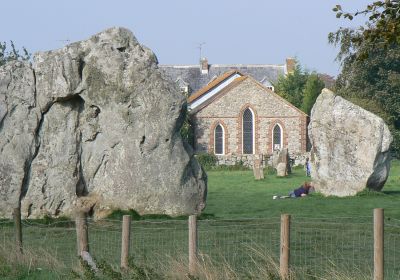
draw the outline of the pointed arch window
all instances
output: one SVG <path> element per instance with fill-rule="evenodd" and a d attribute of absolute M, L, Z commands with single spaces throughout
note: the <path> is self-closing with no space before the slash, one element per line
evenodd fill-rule
<path fill-rule="evenodd" d="M 244 111 L 243 116 L 243 121 L 242 119 L 243 127 L 243 153 L 246 154 L 253 154 L 254 150 L 254 116 L 252 111 L 248 108 Z"/>
<path fill-rule="evenodd" d="M 282 145 L 282 129 L 280 125 L 278 124 L 276 124 L 273 129 L 273 150 L 281 150 L 283 148 Z"/>
<path fill-rule="evenodd" d="M 215 127 L 214 136 L 214 153 L 217 154 L 224 154 L 224 131 L 223 127 L 219 124 Z"/>

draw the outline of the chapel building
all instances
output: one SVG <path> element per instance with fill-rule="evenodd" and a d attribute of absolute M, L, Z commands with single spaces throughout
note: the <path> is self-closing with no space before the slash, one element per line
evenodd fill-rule
<path fill-rule="evenodd" d="M 216 67 L 201 64 L 195 68 L 190 66 L 160 66 L 172 80 L 176 82 L 183 92 L 187 94 L 188 108 L 194 130 L 194 148 L 196 153 L 211 153 L 217 156 L 220 164 L 234 164 L 240 161 L 247 165 L 251 165 L 255 157 L 264 159 L 269 158 L 274 152 L 284 149 L 288 149 L 290 155 L 295 158 L 303 156 L 306 152 L 307 146 L 307 126 L 308 116 L 300 110 L 274 92 L 273 84 L 280 75 L 285 75 L 295 69 L 294 60 L 288 59 L 286 65 L 236 65 L 238 67 L 217 65 Z M 208 73 L 201 72 L 203 68 L 208 68 Z"/>

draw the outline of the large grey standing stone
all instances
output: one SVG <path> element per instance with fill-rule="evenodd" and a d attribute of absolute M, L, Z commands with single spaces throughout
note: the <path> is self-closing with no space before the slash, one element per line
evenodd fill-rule
<path fill-rule="evenodd" d="M 12 209 L 19 207 L 20 200 L 27 188 L 29 181 L 27 174 L 31 162 L 37 153 L 38 143 L 37 131 L 41 117 L 40 110 L 36 107 L 35 92 L 35 78 L 33 70 L 28 63 L 16 62 L 11 62 L 0 68 L 0 216 L 10 217 L 12 213 Z"/>
<path fill-rule="evenodd" d="M 388 177 L 390 166 L 390 157 L 389 148 L 392 141 L 392 137 L 387 126 L 381 118 L 338 96 L 328 89 L 324 89 L 316 101 L 311 113 L 311 119 L 308 129 L 312 146 L 311 157 L 311 176 L 316 190 L 326 195 L 345 196 L 353 195 L 367 188 L 375 190 L 381 190 Z"/>
<path fill-rule="evenodd" d="M 94 36 L 87 40 L 71 44 L 62 49 L 35 54 L 33 67 L 20 62 L 8 64 L 0 69 L 0 216 L 9 217 L 13 208 L 21 204 L 23 215 L 30 218 L 46 216 L 72 215 L 78 208 L 92 209 L 96 216 L 103 216 L 113 209 L 134 209 L 140 213 L 159 213 L 171 215 L 180 215 L 198 213 L 205 207 L 206 191 L 206 176 L 187 145 L 181 139 L 179 131 L 184 119 L 185 98 L 179 94 L 179 90 L 164 78 L 158 68 L 157 60 L 153 52 L 140 44 L 129 30 L 122 28 L 111 28 Z"/>

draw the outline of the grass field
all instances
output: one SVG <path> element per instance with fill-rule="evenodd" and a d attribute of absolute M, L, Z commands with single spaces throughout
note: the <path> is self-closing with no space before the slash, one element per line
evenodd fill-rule
<path fill-rule="evenodd" d="M 280 179 L 273 174 L 265 174 L 265 179 L 261 181 L 255 181 L 251 171 L 208 171 L 208 191 L 207 204 L 204 214 L 211 214 L 220 219 L 247 218 L 262 218 L 277 217 L 282 213 L 288 213 L 300 217 L 336 217 L 371 216 L 373 208 L 384 208 L 386 216 L 400 219 L 400 160 L 392 161 L 390 175 L 382 192 L 363 192 L 357 196 L 344 198 L 332 197 L 324 197 L 318 194 L 299 199 L 283 199 L 273 200 L 272 195 L 287 195 L 289 191 L 301 185 L 305 180 L 309 180 L 302 168 L 296 168 L 290 176 Z"/>
<path fill-rule="evenodd" d="M 251 171 L 208 171 L 209 180 L 207 206 L 202 216 L 211 218 L 199 220 L 199 248 L 203 261 L 208 264 L 203 268 L 215 276 L 204 279 L 279 279 L 268 275 L 276 275 L 277 270 L 265 271 L 265 267 L 274 267 L 273 263 L 279 261 L 279 247 L 280 213 L 292 214 L 291 245 L 291 264 L 296 273 L 295 279 L 370 279 L 373 258 L 372 209 L 380 207 L 385 209 L 386 224 L 385 241 L 386 279 L 399 279 L 400 275 L 399 253 L 400 235 L 400 161 L 394 161 L 389 178 L 382 192 L 363 192 L 357 196 L 348 198 L 326 197 L 316 194 L 304 198 L 272 200 L 273 195 L 285 195 L 307 179 L 302 168 L 296 168 L 290 176 L 285 178 L 278 178 L 273 174 L 265 174 L 265 180 L 255 181 Z M 46 226 L 30 221 L 25 221 L 23 225 L 24 239 L 24 249 L 39 257 L 26 257 L 19 268 L 15 269 L 14 263 L 7 255 L 14 238 L 12 224 L 4 222 L 0 225 L 0 270 L 0 279 L 66 279 L 76 261 L 76 250 L 75 229 L 73 223 L 65 221 Z M 187 257 L 188 247 L 187 220 L 159 219 L 157 220 L 142 220 L 132 222 L 131 254 L 141 263 L 163 267 L 163 273 L 170 274 L 167 270 L 183 270 L 182 275 L 187 274 Z M 120 221 L 92 221 L 89 226 L 89 238 L 91 253 L 98 259 L 105 259 L 117 267 L 119 262 L 121 227 Z M 330 274 L 325 278 L 314 278 L 318 275 L 326 275 L 326 269 L 333 269 L 333 273 L 345 274 L 344 278 Z M 174 274 L 167 279 L 189 279 Z M 176 263 L 180 268 L 171 267 L 171 263 Z M 51 257 L 45 257 L 49 251 Z"/>

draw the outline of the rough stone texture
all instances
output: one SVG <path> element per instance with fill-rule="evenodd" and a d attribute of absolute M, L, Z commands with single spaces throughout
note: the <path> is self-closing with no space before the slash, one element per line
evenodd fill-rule
<path fill-rule="evenodd" d="M 254 158 L 253 169 L 253 174 L 255 178 L 255 180 L 260 180 L 264 179 L 264 171 L 262 163 L 263 159 L 262 155 L 259 155 L 259 157 L 255 159 Z"/>
<path fill-rule="evenodd" d="M 30 218 L 44 216 L 70 215 L 78 208 L 93 209 L 96 216 L 103 216 L 113 209 L 134 209 L 140 213 L 160 213 L 174 215 L 198 213 L 204 208 L 206 195 L 206 176 L 190 150 L 182 141 L 179 133 L 184 117 L 184 99 L 177 88 L 163 77 L 157 65 L 157 60 L 152 51 L 139 44 L 131 32 L 122 28 L 111 28 L 94 36 L 87 40 L 71 44 L 59 50 L 35 54 L 33 66 L 20 62 L 9 63 L 0 69 L 0 217 L 10 217 L 13 208 L 21 204 L 23 215 Z"/>
<path fill-rule="evenodd" d="M 299 155 L 306 152 L 306 129 L 307 115 L 303 113 L 292 105 L 274 93 L 261 86 L 257 81 L 250 77 L 248 77 L 233 87 L 227 90 L 205 107 L 192 115 L 196 142 L 195 145 L 196 152 L 205 152 L 214 153 L 214 130 L 217 124 L 221 124 L 224 128 L 224 138 L 225 156 L 242 154 L 242 135 L 241 123 L 242 113 L 247 107 L 251 108 L 255 115 L 255 146 L 254 154 L 260 154 L 269 155 L 273 153 L 272 140 L 272 131 L 276 124 L 280 125 L 282 129 L 283 148 L 288 148 L 291 155 Z"/>
<path fill-rule="evenodd" d="M 281 162 L 279 163 L 278 164 L 276 168 L 277 172 L 277 176 L 280 177 L 284 177 L 288 175 L 287 172 L 287 168 L 285 163 Z"/>
<path fill-rule="evenodd" d="M 356 194 L 366 188 L 381 190 L 388 176 L 390 167 L 390 158 L 389 147 L 392 141 L 392 137 L 387 126 L 382 119 L 371 113 L 334 94 L 331 90 L 324 89 L 318 98 L 312 110 L 309 128 L 309 133 L 312 146 L 311 157 L 311 176 L 316 190 L 326 195 L 347 196 Z"/>

